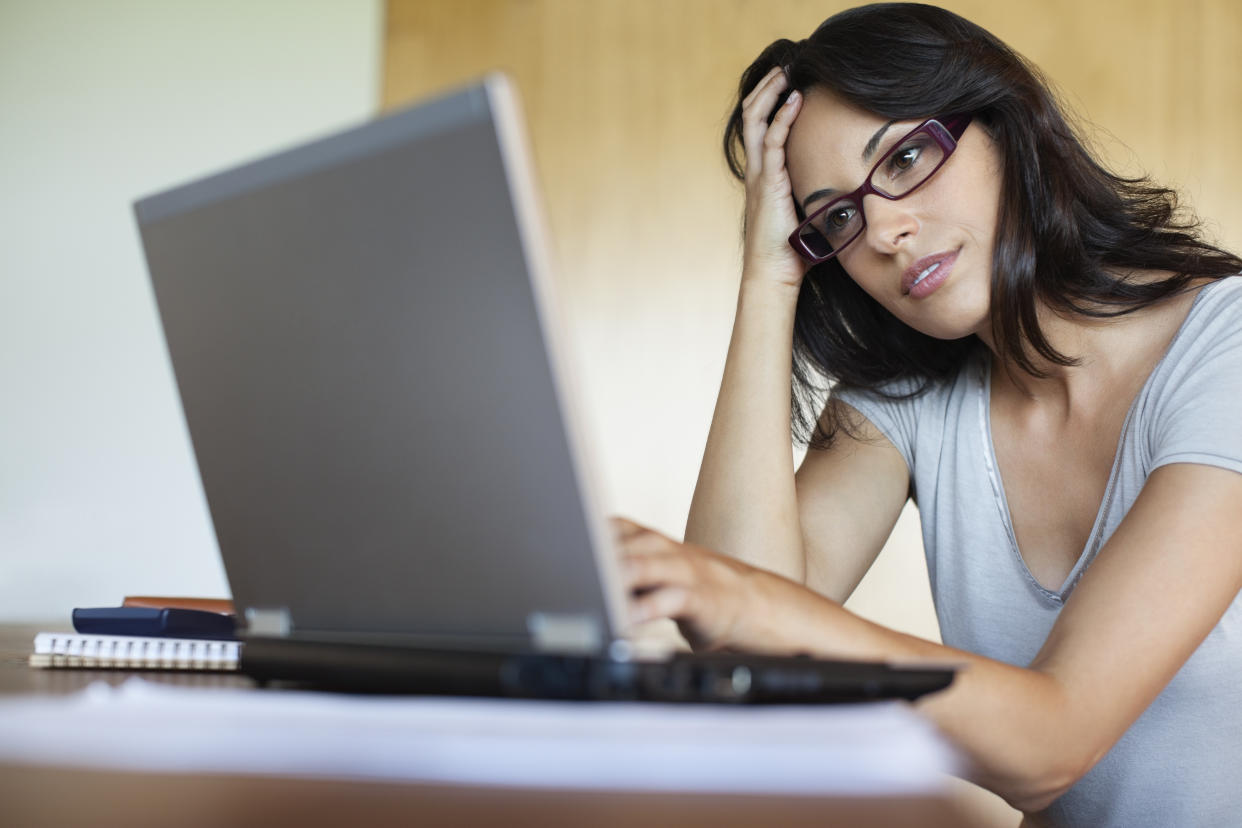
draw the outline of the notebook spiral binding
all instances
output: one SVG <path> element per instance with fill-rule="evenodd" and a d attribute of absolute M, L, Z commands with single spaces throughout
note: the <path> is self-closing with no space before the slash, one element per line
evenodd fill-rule
<path fill-rule="evenodd" d="M 73 634 L 69 633 L 38 633 L 35 639 L 34 650 L 29 659 L 29 666 L 43 668 L 129 669 L 160 670 L 237 671 L 239 665 L 241 642 L 208 640 Z"/>

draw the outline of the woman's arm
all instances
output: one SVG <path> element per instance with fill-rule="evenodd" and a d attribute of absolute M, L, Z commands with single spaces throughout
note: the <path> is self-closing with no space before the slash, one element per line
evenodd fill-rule
<path fill-rule="evenodd" d="M 799 518 L 806 564 L 804 585 L 842 604 L 849 597 L 874 562 L 891 533 L 909 496 L 910 472 L 901 453 L 870 421 L 850 406 L 830 399 L 828 405 L 837 409 L 836 414 L 852 424 L 851 433 L 839 432 L 830 448 L 823 450 L 810 449 L 796 475 Z"/>
<path fill-rule="evenodd" d="M 745 158 L 746 220 L 742 277 L 734 326 L 717 403 L 689 515 L 685 538 L 801 581 L 803 561 L 798 523 L 789 419 L 789 406 L 794 312 L 805 267 L 784 239 L 797 224 L 785 162 L 784 144 L 802 100 L 794 93 L 777 109 L 776 104 L 788 83 L 783 71 L 775 67 L 742 102 Z"/>
<path fill-rule="evenodd" d="M 973 762 L 976 780 L 1024 811 L 1041 810 L 1067 790 L 1101 758 L 1157 696 L 1221 618 L 1242 587 L 1242 475 L 1210 466 L 1175 464 L 1154 471 L 1131 510 L 1076 587 L 1037 657 L 1025 669 L 898 633 L 852 615 L 836 603 L 787 580 L 697 548 L 680 545 L 626 522 L 618 523 L 637 618 L 670 617 L 676 619 L 694 645 L 784 653 L 806 652 L 824 657 L 898 661 L 956 662 L 964 666 L 953 686 L 916 704 Z"/>
<path fill-rule="evenodd" d="M 805 569 L 797 509 L 789 411 L 793 318 L 797 287 L 742 278 L 736 318 L 720 390 L 690 510 L 685 535 L 687 542 L 702 545 L 801 582 Z"/>
<path fill-rule="evenodd" d="M 908 489 L 908 474 L 900 454 L 872 429 L 858 442 L 843 437 L 831 451 L 810 451 L 795 481 L 789 411 L 794 316 L 805 265 L 785 241 L 797 222 L 784 155 L 785 142 L 802 100 L 796 92 L 771 115 L 788 82 L 781 68 L 774 68 L 743 101 L 743 139 L 746 158 L 746 229 L 743 270 L 736 315 L 722 382 L 685 533 L 686 540 L 800 581 L 841 599 L 851 591 L 875 557 L 896 520 Z M 804 533 L 800 514 L 815 516 Z M 874 482 L 866 488 L 849 483 L 860 478 Z"/>

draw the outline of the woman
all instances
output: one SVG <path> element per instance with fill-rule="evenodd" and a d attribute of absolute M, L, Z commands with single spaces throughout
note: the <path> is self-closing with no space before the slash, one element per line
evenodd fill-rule
<path fill-rule="evenodd" d="M 965 665 L 952 687 L 917 704 L 973 762 L 976 779 L 1040 821 L 1077 825 L 1233 825 L 1242 805 L 1242 492 L 1242 284 L 1240 259 L 1199 240 L 1194 225 L 1176 221 L 1172 192 L 1107 173 L 1087 154 L 1036 72 L 986 31 L 948 12 L 923 5 L 866 6 L 831 17 L 807 41 L 773 43 L 746 72 L 725 138 L 727 156 L 746 188 L 745 253 L 736 322 L 684 545 L 618 519 L 635 620 L 674 618 L 695 648 L 729 648 L 859 659 L 926 660 Z M 882 546 L 909 496 L 919 507 L 943 646 L 884 629 L 841 608 Z M 790 462 L 790 371 L 794 381 L 794 435 L 810 445 L 796 474 Z M 830 383 L 833 392 L 807 421 L 806 407 Z"/>

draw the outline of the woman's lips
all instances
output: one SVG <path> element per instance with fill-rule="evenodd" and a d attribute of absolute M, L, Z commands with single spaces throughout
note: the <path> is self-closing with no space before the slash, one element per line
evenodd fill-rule
<path fill-rule="evenodd" d="M 933 254 L 917 260 L 903 271 L 902 282 L 902 293 L 918 300 L 931 294 L 947 279 L 951 272 L 959 251 L 955 250 Z"/>

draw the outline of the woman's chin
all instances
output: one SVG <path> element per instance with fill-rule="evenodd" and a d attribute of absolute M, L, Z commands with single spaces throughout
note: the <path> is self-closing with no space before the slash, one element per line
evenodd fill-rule
<path fill-rule="evenodd" d="M 928 336 L 938 340 L 949 341 L 961 339 L 977 334 L 982 330 L 987 330 L 990 323 L 985 320 L 981 325 L 968 321 L 956 322 L 938 320 L 934 323 L 912 324 L 911 327 Z"/>
<path fill-rule="evenodd" d="M 985 303 L 980 307 L 979 303 L 971 302 L 969 307 L 944 306 L 937 308 L 935 313 L 921 313 L 918 318 L 903 319 L 909 326 L 932 338 L 945 341 L 961 339 L 973 335 L 981 334 L 985 336 L 991 329 L 991 318 Z"/>

